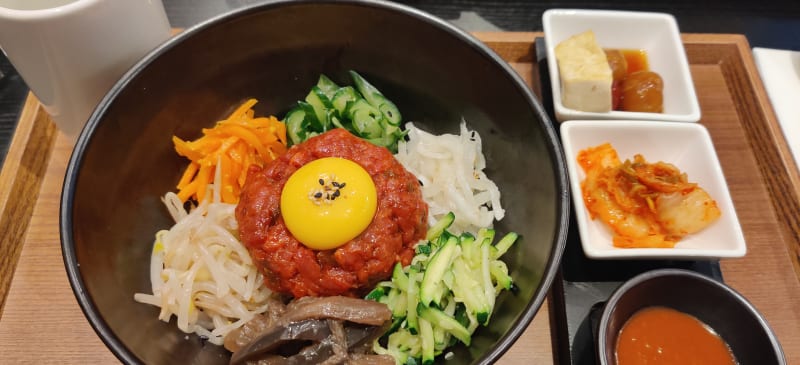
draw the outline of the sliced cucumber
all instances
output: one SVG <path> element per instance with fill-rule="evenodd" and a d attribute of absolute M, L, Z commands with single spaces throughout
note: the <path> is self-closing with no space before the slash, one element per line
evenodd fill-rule
<path fill-rule="evenodd" d="M 411 334 L 406 330 L 400 329 L 390 337 L 387 344 L 388 350 L 395 358 L 401 360 L 401 364 L 406 364 L 414 358 L 413 354 L 419 353 L 421 349 L 420 339 L 416 336 Z"/>
<path fill-rule="evenodd" d="M 519 237 L 517 233 L 513 232 L 509 232 L 494 246 L 495 250 L 493 250 L 492 259 L 497 259 L 507 252 L 507 251 L 516 241 Z"/>
<path fill-rule="evenodd" d="M 428 229 L 425 239 L 429 241 L 433 241 L 439 238 L 445 230 L 451 226 L 455 218 L 455 214 L 452 212 L 450 212 L 443 217 Z"/>
<path fill-rule="evenodd" d="M 467 328 L 462 325 L 452 317 L 438 309 L 426 306 L 421 303 L 420 304 L 417 309 L 417 311 L 421 318 L 427 320 L 434 326 L 439 326 L 457 338 L 468 347 L 471 342 L 471 334 Z"/>
<path fill-rule="evenodd" d="M 404 293 L 396 288 L 394 288 L 388 293 L 387 304 L 392 311 L 393 317 L 396 318 L 405 318 L 407 310 L 407 301 Z"/>
<path fill-rule="evenodd" d="M 432 303 L 439 305 L 441 299 L 440 295 L 443 284 L 442 280 L 444 276 L 445 271 L 449 269 L 457 251 L 457 237 L 451 237 L 434 255 L 429 263 L 420 286 L 420 301 L 423 305 L 428 306 Z"/>
<path fill-rule="evenodd" d="M 483 289 L 483 293 L 488 304 L 488 316 L 485 318 L 479 318 L 478 322 L 484 325 L 488 324 L 489 317 L 493 311 L 497 293 L 493 284 L 490 272 L 490 267 L 491 255 L 490 253 L 491 243 L 484 242 L 481 246 L 481 271 L 480 269 L 481 282 Z"/>
<path fill-rule="evenodd" d="M 493 229 L 485 228 L 480 228 L 478 232 L 478 234 L 476 240 L 479 246 L 485 242 L 492 243 L 495 237 L 496 233 L 497 232 Z"/>
<path fill-rule="evenodd" d="M 458 340 L 447 332 L 444 328 L 437 326 L 433 328 L 434 352 L 438 355 L 447 347 L 455 344 Z"/>
<path fill-rule="evenodd" d="M 421 340 L 422 364 L 425 365 L 430 365 L 434 363 L 435 352 L 435 346 L 434 331 L 430 322 L 424 319 L 419 319 L 420 336 Z"/>
<path fill-rule="evenodd" d="M 342 128 L 347 130 L 352 133 L 354 133 L 354 130 L 352 124 L 350 120 L 346 118 L 342 118 L 335 115 L 334 114 L 331 118 L 332 127 L 335 128 Z"/>
<path fill-rule="evenodd" d="M 381 299 L 387 295 L 386 291 L 384 287 L 379 285 L 380 286 L 377 286 L 365 296 L 365 299 L 374 301 L 381 302 Z"/>
<path fill-rule="evenodd" d="M 466 233 L 461 235 L 459 243 L 461 247 L 461 252 L 463 257 L 466 262 L 470 263 L 476 261 L 476 255 L 477 250 L 476 248 L 478 245 L 475 237 L 468 233 Z"/>
<path fill-rule="evenodd" d="M 389 337 L 387 336 L 395 332 L 399 329 L 400 329 L 402 325 L 405 321 L 405 317 L 401 317 L 397 318 L 393 317 L 392 322 L 392 323 L 384 335 L 384 336 Z"/>
<path fill-rule="evenodd" d="M 392 280 L 395 284 L 397 289 L 402 291 L 406 291 L 409 285 L 408 281 L 409 281 L 408 277 L 405 273 L 402 264 L 398 261 L 393 268 Z"/>
<path fill-rule="evenodd" d="M 405 289 L 406 290 L 407 308 L 410 309 L 416 309 L 419 302 L 419 290 L 418 271 L 412 267 L 408 271 L 408 278 Z M 418 320 L 416 310 L 408 310 L 406 318 L 408 330 L 413 334 L 417 334 L 420 329 Z"/>
<path fill-rule="evenodd" d="M 473 269 L 468 266 L 465 260 L 455 260 L 453 264 L 454 275 L 460 279 L 454 282 L 453 293 L 457 299 L 463 302 L 467 310 L 472 316 L 476 318 L 479 324 L 484 324 L 488 321 L 490 309 L 489 304 L 484 295 L 483 286 L 475 277 Z"/>
<path fill-rule="evenodd" d="M 406 133 L 400 127 L 400 115 L 395 105 L 384 97 L 377 89 L 353 71 L 352 75 L 356 83 L 355 87 L 351 86 L 340 87 L 324 74 L 320 75 L 317 84 L 312 87 L 303 102 L 298 104 L 304 111 L 303 123 L 295 124 L 293 144 L 300 143 L 314 135 L 322 134 L 333 128 L 342 128 L 359 137 L 363 138 L 376 145 L 389 149 L 392 153 L 396 153 L 398 140 L 403 139 Z M 358 91 L 360 89 L 368 93 L 368 97 Z"/>
<path fill-rule="evenodd" d="M 316 115 L 316 111 L 312 105 L 304 101 L 298 101 L 297 106 L 305 112 L 304 123 L 306 134 L 303 140 L 305 140 L 321 132 L 322 128 L 322 122 L 319 121 Z M 317 132 L 316 134 L 313 132 Z"/>
<path fill-rule="evenodd" d="M 492 279 L 496 282 L 498 287 L 503 289 L 510 290 L 512 289 L 513 281 L 510 275 L 509 276 L 507 265 L 502 261 L 498 260 L 494 260 L 490 262 L 490 272 Z"/>
<path fill-rule="evenodd" d="M 346 116 L 352 120 L 353 126 L 358 135 L 366 139 L 378 138 L 383 135 L 380 119 L 383 118 L 382 114 L 378 110 L 363 99 L 359 99 L 349 105 L 345 112 Z"/>
<path fill-rule="evenodd" d="M 321 74 L 319 78 L 316 86 L 330 99 L 332 99 L 334 94 L 339 88 L 339 86 L 325 75 Z"/>
<path fill-rule="evenodd" d="M 362 99 L 361 95 L 351 86 L 346 86 L 336 90 L 334 94 L 331 99 L 332 105 L 335 110 L 341 115 L 344 115 L 347 108 L 349 104 L 354 102 L 357 100 Z"/>
<path fill-rule="evenodd" d="M 310 126 L 316 131 L 322 133 L 330 129 L 331 121 L 331 111 L 333 107 L 331 102 L 322 90 L 318 86 L 313 86 L 305 99 L 305 100 L 313 109 L 316 119 L 320 123 Z"/>
<path fill-rule="evenodd" d="M 402 118 L 399 110 L 395 104 L 389 100 L 376 88 L 356 72 L 351 70 L 350 74 L 358 90 L 369 103 L 376 108 L 388 119 L 390 123 L 396 126 L 400 125 Z"/>
<path fill-rule="evenodd" d="M 297 106 L 289 111 L 284 119 L 284 121 L 289 139 L 292 144 L 297 144 L 305 140 L 306 136 L 306 131 L 308 127 L 308 121 L 306 118 L 306 112 L 301 106 Z"/>
<path fill-rule="evenodd" d="M 397 152 L 396 149 L 396 138 L 389 136 L 383 136 L 376 138 L 366 138 L 367 141 L 375 145 L 380 147 L 384 147 L 390 150 L 393 154 Z"/>

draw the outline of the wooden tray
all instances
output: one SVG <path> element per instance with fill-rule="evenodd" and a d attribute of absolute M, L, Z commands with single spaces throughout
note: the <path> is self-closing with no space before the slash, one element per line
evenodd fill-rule
<path fill-rule="evenodd" d="M 702 123 L 707 126 L 717 149 L 748 245 L 746 258 L 724 261 L 721 265 L 726 282 L 747 297 L 765 316 L 777 334 L 790 363 L 800 363 L 800 283 L 792 265 L 799 268 L 800 236 L 800 180 L 757 73 L 746 39 L 739 35 L 690 35 L 683 36 L 703 114 Z M 0 294 L 5 303 L 0 321 L 0 363 L 112 363 L 117 361 L 85 320 L 70 288 L 63 265 L 59 241 L 58 220 L 61 187 L 73 142 L 56 131 L 34 97 L 30 97 L 21 116 L 0 180 Z M 545 303 L 524 334 L 506 354 L 500 363 L 519 364 L 558 363 L 557 338 L 550 329 L 558 325 L 551 319 L 551 307 Z M 539 93 L 539 82 L 533 40 L 542 33 L 478 33 L 478 37 L 495 50 Z"/>

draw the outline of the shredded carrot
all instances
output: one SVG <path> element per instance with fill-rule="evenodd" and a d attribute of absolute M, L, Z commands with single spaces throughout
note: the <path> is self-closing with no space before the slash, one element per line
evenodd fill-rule
<path fill-rule="evenodd" d="M 214 128 L 202 129 L 203 136 L 193 141 L 185 141 L 173 135 L 173 142 L 177 153 L 191 160 L 177 185 L 178 197 L 183 201 L 191 199 L 202 201 L 205 197 L 209 184 L 213 183 L 215 171 L 220 164 L 221 180 L 220 193 L 222 202 L 238 204 L 240 190 L 244 184 L 249 167 L 252 163 L 261 166 L 265 163 L 273 160 L 286 151 L 286 130 L 284 124 L 273 116 L 255 118 L 252 108 L 256 103 L 257 99 L 248 99 L 224 120 L 217 122 Z"/>
<path fill-rule="evenodd" d="M 184 189 L 192 180 L 195 175 L 199 169 L 199 164 L 195 162 L 191 162 L 189 166 L 186 168 L 182 177 L 177 185 L 177 189 Z"/>

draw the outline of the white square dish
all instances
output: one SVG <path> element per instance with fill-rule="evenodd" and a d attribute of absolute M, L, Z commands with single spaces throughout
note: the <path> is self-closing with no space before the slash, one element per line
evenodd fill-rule
<path fill-rule="evenodd" d="M 675 18 L 670 14 L 626 11 L 561 9 L 550 9 L 543 13 L 543 27 L 547 51 L 547 61 L 555 113 L 559 122 L 570 120 L 593 120 L 597 119 L 618 120 L 650 120 L 684 122 L 697 122 L 701 118 L 701 113 L 685 52 Z M 565 107 L 562 102 L 562 92 L 558 66 L 555 55 L 555 47 L 561 42 L 575 35 L 589 30 L 593 31 L 600 46 L 605 49 L 634 49 L 646 51 L 650 70 L 659 74 L 663 80 L 663 113 L 628 112 L 624 111 L 596 112 L 585 112 Z"/>
<path fill-rule="evenodd" d="M 703 125 L 692 123 L 660 123 L 649 121 L 566 121 L 559 126 L 566 159 L 574 208 L 583 250 L 587 257 L 598 259 L 679 259 L 692 260 L 743 257 L 746 253 L 746 244 L 726 182 L 709 134 Z M 688 176 L 688 181 L 696 183 L 714 199 L 722 214 L 718 220 L 699 232 L 685 236 L 672 248 L 618 248 L 613 245 L 611 229 L 599 219 L 592 220 L 582 198 L 581 183 L 585 177 L 584 171 L 576 161 L 579 151 L 609 142 L 616 150 L 621 160 L 632 159 L 635 154 L 640 154 L 649 162 L 663 161 L 673 164 Z"/>

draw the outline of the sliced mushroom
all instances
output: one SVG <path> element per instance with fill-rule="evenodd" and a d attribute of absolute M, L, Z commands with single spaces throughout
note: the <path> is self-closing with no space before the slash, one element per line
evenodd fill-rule
<path fill-rule="evenodd" d="M 225 338 L 226 348 L 235 349 L 230 363 L 233 365 L 253 362 L 258 364 L 271 365 L 316 364 L 332 365 L 348 363 L 381 364 L 390 358 L 368 356 L 350 357 L 355 352 L 365 352 L 371 349 L 372 342 L 384 333 L 390 324 L 391 312 L 385 304 L 359 299 L 340 297 L 328 297 L 326 298 L 303 298 L 290 303 L 277 320 L 271 320 L 266 316 L 255 319 L 256 323 L 249 323 L 240 331 Z M 263 331 L 254 336 L 256 330 Z"/>
<path fill-rule="evenodd" d="M 328 319 L 327 322 L 331 331 L 331 335 L 330 338 L 334 355 L 331 359 L 327 360 L 325 363 L 337 364 L 342 361 L 347 359 L 348 355 L 348 341 L 343 322 L 339 320 Z"/>
<path fill-rule="evenodd" d="M 395 365 L 396 363 L 394 358 L 388 355 L 363 354 L 354 354 L 350 354 L 347 365 Z"/>
<path fill-rule="evenodd" d="M 319 343 L 326 339 L 330 336 L 330 328 L 325 321 L 311 319 L 284 325 L 275 326 L 235 352 L 234 351 L 229 364 L 239 364 L 258 357 L 263 354 L 272 354 L 280 356 L 279 351 L 289 352 L 291 348 L 298 350 L 305 348 L 310 343 Z"/>
<path fill-rule="evenodd" d="M 350 323 L 343 327 L 343 322 L 336 320 L 327 320 L 309 319 L 303 321 L 280 325 L 274 327 L 234 353 L 230 361 L 230 365 L 243 364 L 249 361 L 262 360 L 269 364 L 340 364 L 349 358 L 349 350 L 363 345 L 374 340 L 386 331 L 386 327 L 367 326 Z M 333 334 L 341 331 L 339 337 Z"/>
<path fill-rule="evenodd" d="M 268 311 L 261 315 L 257 315 L 242 326 L 230 332 L 224 339 L 224 347 L 231 352 L 235 352 L 262 334 L 265 333 L 279 323 L 281 316 L 287 307 L 278 297 L 272 297 L 269 301 Z"/>
<path fill-rule="evenodd" d="M 288 304 L 286 310 L 281 317 L 281 322 L 285 323 L 297 321 L 310 318 L 333 318 L 358 323 L 379 326 L 391 319 L 391 312 L 387 305 L 378 302 L 354 298 L 339 296 L 331 297 L 306 297 L 295 300 Z"/>

